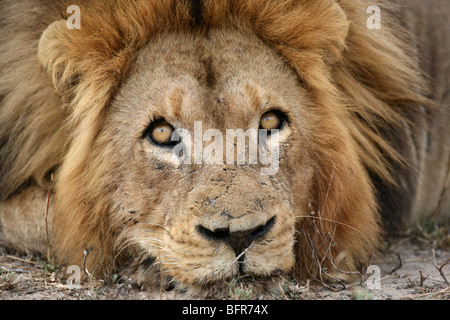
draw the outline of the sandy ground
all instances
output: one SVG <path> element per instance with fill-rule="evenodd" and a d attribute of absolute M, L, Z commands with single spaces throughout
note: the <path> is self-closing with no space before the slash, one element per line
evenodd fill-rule
<path fill-rule="evenodd" d="M 409 237 L 394 241 L 380 259 L 374 262 L 380 269 L 379 288 L 371 288 L 377 283 L 370 281 L 366 281 L 344 286 L 337 283 L 331 286 L 314 281 L 302 284 L 283 279 L 276 285 L 275 289 L 263 296 L 256 296 L 242 288 L 234 288 L 230 285 L 230 294 L 225 299 L 280 299 L 297 300 L 301 299 L 314 300 L 385 299 L 450 300 L 450 288 L 446 281 L 450 281 L 450 255 L 448 246 L 434 249 L 434 258 L 432 251 L 436 244 L 431 241 L 427 241 L 413 237 Z M 69 289 L 66 280 L 61 277 L 61 271 L 55 271 L 48 263 L 35 257 L 23 257 L 11 255 L 4 252 L 0 255 L 0 300 L 12 299 L 17 300 L 37 300 L 100 299 L 104 300 L 121 299 L 131 299 L 135 300 L 150 299 L 184 299 L 183 294 L 172 291 L 150 293 L 141 291 L 133 286 L 129 280 L 123 279 L 106 285 L 103 281 L 92 281 L 83 283 L 81 289 Z M 441 272 L 437 269 L 442 266 Z M 376 274 L 370 273 L 369 277 Z"/>

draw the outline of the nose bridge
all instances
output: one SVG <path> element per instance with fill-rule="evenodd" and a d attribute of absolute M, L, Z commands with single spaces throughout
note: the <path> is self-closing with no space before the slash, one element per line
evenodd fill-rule
<path fill-rule="evenodd" d="M 205 192 L 200 192 L 197 201 L 202 203 L 202 217 L 224 228 L 230 228 L 230 232 L 241 228 L 250 228 L 254 225 L 258 225 L 266 221 L 271 217 L 266 217 L 265 202 L 262 190 L 262 185 L 257 177 L 245 172 L 245 169 L 236 169 L 232 167 L 222 166 L 220 170 L 215 170 L 208 175 L 208 186 L 203 186 L 200 188 L 206 188 Z"/>
<path fill-rule="evenodd" d="M 221 111 L 215 111 L 206 114 L 202 114 L 203 121 L 194 121 L 191 139 L 191 153 L 193 162 L 200 162 L 208 165 L 217 164 L 228 165 L 257 164 L 259 152 L 258 136 L 259 130 L 251 127 L 248 119 L 242 116 L 236 121 L 230 121 L 230 117 L 224 118 Z M 213 103 L 203 102 L 203 106 L 216 109 Z M 213 117 L 208 114 L 215 114 Z"/>

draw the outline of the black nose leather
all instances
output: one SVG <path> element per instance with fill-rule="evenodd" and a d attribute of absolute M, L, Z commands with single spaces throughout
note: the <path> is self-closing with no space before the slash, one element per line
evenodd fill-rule
<path fill-rule="evenodd" d="M 237 256 L 247 249 L 252 243 L 261 239 L 270 231 L 275 222 L 275 217 L 271 217 L 265 224 L 251 229 L 234 232 L 230 232 L 229 228 L 222 228 L 214 230 L 210 230 L 201 225 L 197 227 L 198 232 L 205 238 L 211 241 L 222 242 L 230 246 L 234 251 Z"/>

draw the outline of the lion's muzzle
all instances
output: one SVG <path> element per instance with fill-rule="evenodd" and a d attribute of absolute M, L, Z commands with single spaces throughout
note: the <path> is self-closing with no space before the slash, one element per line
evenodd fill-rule
<path fill-rule="evenodd" d="M 185 285 L 201 285 L 219 283 L 241 276 L 254 279 L 262 279 L 278 272 L 290 272 L 294 261 L 294 238 L 295 216 L 286 193 L 279 192 L 280 185 L 268 176 L 259 175 L 259 171 L 249 166 L 237 167 L 202 167 L 191 180 L 197 183 L 189 187 L 182 200 L 175 203 L 172 211 L 178 213 L 166 217 L 165 223 L 166 232 L 162 233 L 161 243 L 165 250 L 157 255 L 165 273 L 174 280 Z M 173 203 L 170 196 L 163 200 Z"/>

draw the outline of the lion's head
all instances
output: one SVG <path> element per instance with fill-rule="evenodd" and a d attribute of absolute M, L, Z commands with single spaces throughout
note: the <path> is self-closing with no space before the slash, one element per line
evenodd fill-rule
<path fill-rule="evenodd" d="M 372 33 L 366 29 L 363 1 L 202 1 L 200 6 L 178 1 L 142 1 L 94 2 L 81 6 L 81 30 L 68 30 L 65 20 L 53 22 L 44 32 L 39 43 L 39 60 L 61 100 L 61 106 L 45 106 L 63 110 L 65 139 L 53 147 L 63 151 L 55 175 L 53 211 L 53 246 L 58 258 L 65 263 L 81 265 L 86 258 L 88 270 L 97 265 L 107 272 L 118 269 L 134 277 L 140 284 L 151 285 L 165 276 L 184 286 L 202 287 L 234 278 L 264 279 L 282 271 L 299 277 L 326 276 L 353 270 L 368 259 L 380 241 L 380 220 L 370 174 L 391 182 L 389 160 L 398 161 L 398 156 L 388 142 L 377 134 L 379 127 L 395 125 L 402 120 L 400 109 L 404 102 L 421 98 L 416 92 L 420 83 L 399 41 L 389 28 Z M 257 157 L 266 146 L 269 163 L 251 162 L 250 134 L 244 141 L 248 142 L 245 160 L 237 163 L 238 150 L 237 135 L 230 142 L 228 130 L 267 130 L 267 140 L 257 139 Z M 176 154 L 197 161 L 181 162 L 172 151 L 190 138 L 192 143 Z M 173 134 L 179 130 L 192 134 L 172 141 Z M 83 258 L 83 250 L 92 246 L 94 250 Z M 274 171 L 264 175 L 262 170 L 272 166 Z M 227 161 L 230 149 L 234 162 Z M 221 138 L 224 144 L 214 144 Z"/>

